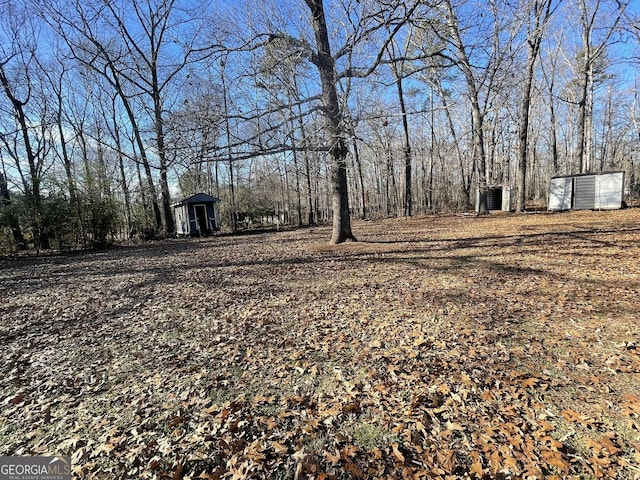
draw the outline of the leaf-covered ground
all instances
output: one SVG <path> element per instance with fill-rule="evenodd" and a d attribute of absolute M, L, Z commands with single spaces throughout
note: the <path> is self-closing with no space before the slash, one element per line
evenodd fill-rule
<path fill-rule="evenodd" d="M 108 252 L 0 260 L 0 379 L 0 455 L 71 455 L 77 478 L 203 478 L 336 479 L 365 478 L 640 478 L 640 208 L 623 211 L 476 217 L 429 217 L 354 224 L 359 242 L 330 247 L 328 228 L 198 240 L 180 240 L 117 248 Z"/>

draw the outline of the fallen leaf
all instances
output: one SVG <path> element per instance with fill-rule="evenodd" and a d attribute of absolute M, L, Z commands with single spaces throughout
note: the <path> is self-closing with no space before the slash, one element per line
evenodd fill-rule
<path fill-rule="evenodd" d="M 328 451 L 324 451 L 324 455 L 328 462 L 333 466 L 337 465 L 340 460 L 340 456 L 336 451 L 335 455 Z"/>
<path fill-rule="evenodd" d="M 292 457 L 295 461 L 300 463 L 303 462 L 307 455 L 306 455 L 304 447 L 302 447 L 292 455 Z"/>
<path fill-rule="evenodd" d="M 398 462 L 403 463 L 405 462 L 405 458 L 398 448 L 398 444 L 394 443 L 392 445 L 391 443 L 392 454 Z"/>

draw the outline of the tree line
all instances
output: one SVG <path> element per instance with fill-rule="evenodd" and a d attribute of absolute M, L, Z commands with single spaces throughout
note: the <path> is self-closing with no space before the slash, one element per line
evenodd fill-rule
<path fill-rule="evenodd" d="M 311 0 L 251 2 L 206 2 L 199 0 L 38 0 L 0 0 L 0 249 L 100 247 L 118 238 L 167 236 L 174 233 L 172 203 L 201 191 L 220 198 L 225 227 L 232 230 L 268 223 L 303 225 L 333 222 L 332 243 L 353 239 L 351 217 L 371 218 L 469 210 L 476 202 L 480 213 L 487 213 L 486 195 L 491 184 L 513 185 L 518 212 L 532 204 L 543 205 L 550 176 L 625 169 L 629 195 L 638 195 L 640 22 L 640 11 L 628 0 Z"/>

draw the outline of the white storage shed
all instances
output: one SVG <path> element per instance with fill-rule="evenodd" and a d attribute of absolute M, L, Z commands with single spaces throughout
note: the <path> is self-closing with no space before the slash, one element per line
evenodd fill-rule
<path fill-rule="evenodd" d="M 592 174 L 586 174 L 552 177 L 550 183 L 548 206 L 548 210 L 595 209 L 617 209 L 622 208 L 624 191 L 624 171 L 617 171 Z"/>

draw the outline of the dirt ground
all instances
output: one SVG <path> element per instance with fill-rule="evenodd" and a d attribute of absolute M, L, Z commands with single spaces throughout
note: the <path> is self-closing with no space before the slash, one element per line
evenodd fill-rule
<path fill-rule="evenodd" d="M 353 223 L 358 242 L 329 246 L 330 229 L 323 227 L 276 233 L 160 242 L 118 247 L 102 252 L 0 259 L 0 455 L 71 455 L 75 478 L 217 479 L 222 478 L 316 479 L 381 478 L 640 478 L 640 210 L 487 216 L 435 216 Z"/>

